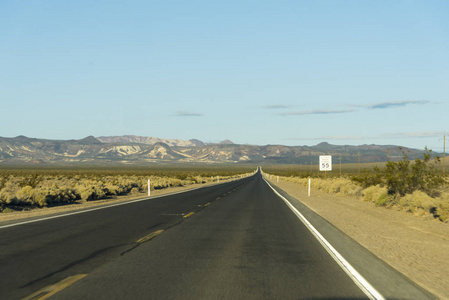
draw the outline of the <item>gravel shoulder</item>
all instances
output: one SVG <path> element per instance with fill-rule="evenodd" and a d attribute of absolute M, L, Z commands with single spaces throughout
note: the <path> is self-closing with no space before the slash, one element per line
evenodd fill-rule
<path fill-rule="evenodd" d="M 271 180 L 273 184 L 279 187 L 337 227 L 381 259 L 425 289 L 442 299 L 449 299 L 449 224 L 433 220 L 420 218 L 404 212 L 378 207 L 360 200 L 360 198 L 330 194 L 312 189 L 310 199 L 307 195 L 307 188 L 299 184 L 290 182 Z"/>

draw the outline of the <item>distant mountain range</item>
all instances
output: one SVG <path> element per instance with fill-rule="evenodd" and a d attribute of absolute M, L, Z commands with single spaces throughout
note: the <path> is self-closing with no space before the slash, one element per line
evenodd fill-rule
<path fill-rule="evenodd" d="M 396 160 L 400 158 L 403 150 L 408 151 L 410 159 L 422 156 L 423 150 L 405 148 L 400 151 L 399 146 L 390 145 L 386 146 L 372 145 L 351 146 L 345 145 L 332 145 L 324 142 L 314 146 L 254 145 L 239 145 L 227 140 L 215 144 L 207 143 L 197 140 L 162 139 L 154 137 L 146 137 L 128 135 L 124 136 L 96 137 L 90 136 L 80 140 L 53 140 L 30 138 L 23 136 L 12 138 L 0 137 L 0 165 L 19 164 L 70 164 L 74 163 L 95 164 L 138 164 L 171 162 L 184 163 L 240 163 L 275 164 L 318 164 L 318 155 L 332 155 L 339 158 L 334 159 L 334 164 L 341 158 L 342 163 L 357 163 L 359 153 L 361 162 L 381 162 L 387 160 L 387 149 L 389 149 L 390 160 Z"/>
<path fill-rule="evenodd" d="M 130 135 L 126 135 L 122 136 L 101 136 L 96 138 L 103 143 L 121 143 L 125 144 L 132 143 L 145 144 L 152 145 L 158 143 L 164 143 L 171 147 L 190 147 L 203 146 L 206 144 L 201 141 L 194 139 L 186 140 L 188 141 L 177 139 L 163 139 L 155 137 L 146 137 Z"/>

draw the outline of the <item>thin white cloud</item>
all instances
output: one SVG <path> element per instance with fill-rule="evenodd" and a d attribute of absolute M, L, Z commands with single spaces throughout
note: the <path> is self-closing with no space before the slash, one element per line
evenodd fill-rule
<path fill-rule="evenodd" d="M 291 105 L 276 104 L 274 105 L 266 105 L 262 107 L 265 109 L 286 109 L 291 107 Z"/>
<path fill-rule="evenodd" d="M 431 102 L 427 100 L 412 100 L 410 101 L 394 101 L 377 103 L 370 105 L 367 106 L 367 108 L 372 109 L 385 109 L 399 107 L 403 107 L 409 105 L 419 105 L 428 104 Z"/>
<path fill-rule="evenodd" d="M 315 109 L 313 110 L 294 111 L 282 112 L 284 113 L 279 113 L 279 115 L 284 116 L 297 116 L 316 115 L 323 115 L 340 114 L 352 112 L 356 111 L 352 109 Z"/>
<path fill-rule="evenodd" d="M 199 113 L 184 111 L 178 111 L 176 114 L 176 116 L 183 117 L 196 117 L 203 116 L 201 115 L 203 114 Z"/>
<path fill-rule="evenodd" d="M 418 132 L 411 132 L 399 133 L 383 134 L 375 138 L 384 139 L 390 139 L 411 138 L 424 138 L 441 137 L 446 134 L 442 131 L 422 131 Z"/>
<path fill-rule="evenodd" d="M 310 141 L 317 140 L 361 140 L 384 139 L 394 139 L 417 138 L 433 138 L 442 137 L 446 133 L 443 131 L 421 131 L 419 132 L 410 132 L 394 133 L 382 134 L 375 136 L 368 136 L 364 137 L 360 136 L 323 136 L 307 138 L 305 137 L 300 137 L 288 138 L 285 140 L 312 140 Z"/>
<path fill-rule="evenodd" d="M 283 112 L 278 114 L 284 116 L 297 115 L 322 115 L 333 114 L 337 114 L 353 112 L 356 110 L 328 110 L 324 109 L 326 110 L 313 110 L 305 111 L 301 111 Z"/>
<path fill-rule="evenodd" d="M 410 100 L 408 101 L 398 101 L 382 102 L 371 104 L 365 105 L 349 104 L 347 105 L 356 108 L 377 109 L 386 109 L 399 107 L 403 107 L 409 105 L 423 105 L 428 104 L 433 102 L 426 100 Z M 301 111 L 290 111 L 278 113 L 278 115 L 285 116 L 290 116 L 297 115 L 295 116 L 308 115 L 314 115 L 337 114 L 355 112 L 359 111 L 359 109 L 342 109 L 338 110 L 330 109 L 313 109 L 315 110 Z M 280 109 L 292 107 L 290 106 L 284 105 L 268 105 L 263 107 L 266 109 Z"/>

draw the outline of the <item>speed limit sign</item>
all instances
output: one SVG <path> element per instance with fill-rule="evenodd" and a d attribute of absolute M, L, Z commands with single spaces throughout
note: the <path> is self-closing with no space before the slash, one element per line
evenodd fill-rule
<path fill-rule="evenodd" d="M 319 157 L 320 161 L 319 163 L 320 167 L 320 171 L 331 171 L 332 169 L 332 156 L 321 156 Z"/>

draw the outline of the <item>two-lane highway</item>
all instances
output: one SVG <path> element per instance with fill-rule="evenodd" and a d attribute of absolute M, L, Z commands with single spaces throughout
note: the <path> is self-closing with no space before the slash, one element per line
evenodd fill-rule
<path fill-rule="evenodd" d="M 368 299 L 368 295 L 350 277 L 285 203 L 264 181 L 261 173 L 241 180 L 178 194 L 47 220 L 4 228 L 0 227 L 0 299 L 19 299 L 40 291 L 42 296 L 52 290 L 46 287 L 56 284 L 62 290 L 54 294 L 53 299 L 225 299 Z M 397 288 L 415 289 L 412 294 L 421 297 L 429 295 L 403 280 L 408 284 Z M 383 286 L 374 287 L 382 292 Z"/>
<path fill-rule="evenodd" d="M 0 224 L 0 299 L 18 299 L 29 295 L 43 287 L 60 281 L 73 274 L 84 273 L 89 273 L 97 267 L 117 258 L 123 253 L 136 247 L 136 241 L 155 231 L 168 228 L 184 220 L 184 215 L 200 210 L 210 202 L 247 183 L 251 178 L 208 187 L 164 197 L 155 197 L 148 200 L 75 214 L 63 217 L 22 224 L 15 226 Z"/>

